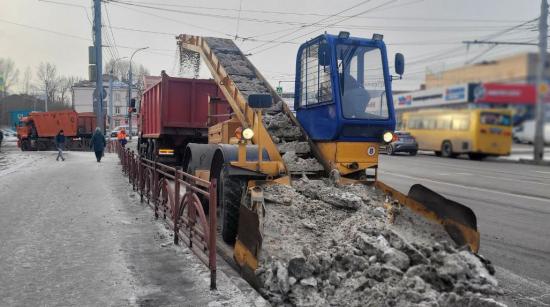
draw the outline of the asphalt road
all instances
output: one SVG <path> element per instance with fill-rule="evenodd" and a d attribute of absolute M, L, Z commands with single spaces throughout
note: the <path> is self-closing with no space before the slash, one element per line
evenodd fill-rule
<path fill-rule="evenodd" d="M 428 155 L 408 156 L 384 156 L 380 158 L 379 176 L 382 181 L 406 193 L 412 184 L 421 183 L 433 190 L 442 194 L 471 208 L 477 216 L 478 228 L 481 234 L 481 243 L 480 254 L 487 257 L 497 265 L 521 276 L 550 283 L 550 167 L 538 166 L 492 161 L 472 161 L 464 159 L 446 159 Z"/>

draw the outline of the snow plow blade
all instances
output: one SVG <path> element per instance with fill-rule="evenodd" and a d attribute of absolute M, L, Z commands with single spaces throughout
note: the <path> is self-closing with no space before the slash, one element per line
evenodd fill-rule
<path fill-rule="evenodd" d="M 477 229 L 477 221 L 474 212 L 468 207 L 454 201 L 446 198 L 420 184 L 415 184 L 410 188 L 408 196 L 392 188 L 378 180 L 375 185 L 391 198 L 396 201 L 401 205 L 405 206 L 414 212 L 431 221 L 440 224 L 446 232 L 458 246 L 468 246 L 472 252 L 477 253 L 479 249 L 480 241 L 480 235 Z"/>
<path fill-rule="evenodd" d="M 241 275 L 255 288 L 259 288 L 259 282 L 257 281 L 255 271 L 259 266 L 258 262 L 263 242 L 263 227 L 265 215 L 265 207 L 263 193 L 261 187 L 254 187 L 249 190 L 247 197 L 241 202 L 239 213 L 239 226 L 237 238 L 234 248 L 234 258 L 237 264 L 240 268 Z"/>

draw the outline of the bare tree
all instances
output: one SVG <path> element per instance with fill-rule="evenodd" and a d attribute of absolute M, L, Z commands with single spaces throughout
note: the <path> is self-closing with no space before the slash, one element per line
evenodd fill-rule
<path fill-rule="evenodd" d="M 46 94 L 49 103 L 54 103 L 59 87 L 60 82 L 55 64 L 49 63 L 41 63 L 38 67 L 37 71 L 38 85 L 37 84 L 38 89 L 41 93 Z"/>
<path fill-rule="evenodd" d="M 9 58 L 0 58 L 0 78 L 3 79 L 3 85 L 2 96 L 6 96 L 11 86 L 16 83 L 18 79 L 19 71 L 15 66 L 14 61 Z"/>
<path fill-rule="evenodd" d="M 133 78 L 133 82 L 137 90 L 137 94 L 140 98 L 145 89 L 144 80 L 144 76 L 149 76 L 150 74 L 148 70 L 144 66 L 140 64 L 135 75 L 135 78 Z"/>
<path fill-rule="evenodd" d="M 32 69 L 29 67 L 28 66 L 25 70 L 23 77 L 22 86 L 22 94 L 29 95 L 31 90 L 32 84 Z"/>
<path fill-rule="evenodd" d="M 114 77 L 121 81 L 126 82 L 128 81 L 128 75 L 130 64 L 128 60 L 121 60 L 117 61 L 115 66 L 115 62 L 112 58 L 110 61 L 105 64 L 105 72 L 110 73 L 112 67 Z M 149 71 L 141 64 L 137 63 L 134 60 L 132 63 L 132 71 L 134 81 L 138 76 L 142 77 L 144 75 L 149 75 Z"/>
<path fill-rule="evenodd" d="M 58 101 L 63 104 L 69 104 L 71 103 L 70 99 L 71 95 L 70 96 L 72 86 L 77 82 L 82 80 L 81 79 L 81 78 L 77 76 L 70 76 L 68 77 L 63 77 L 59 78 L 59 80 Z"/>

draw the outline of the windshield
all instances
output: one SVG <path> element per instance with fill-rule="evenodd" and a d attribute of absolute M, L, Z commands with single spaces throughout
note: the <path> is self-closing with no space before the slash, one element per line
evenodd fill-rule
<path fill-rule="evenodd" d="M 381 50 L 377 48 L 352 45 L 337 45 L 337 55 L 339 78 L 342 101 L 343 117 L 353 119 L 389 119 L 388 104 L 386 97 L 384 74 L 382 64 L 382 59 Z"/>
<path fill-rule="evenodd" d="M 480 123 L 483 124 L 491 125 L 510 126 L 511 124 L 511 116 L 507 114 L 496 113 L 488 112 L 482 112 L 480 118 Z"/>

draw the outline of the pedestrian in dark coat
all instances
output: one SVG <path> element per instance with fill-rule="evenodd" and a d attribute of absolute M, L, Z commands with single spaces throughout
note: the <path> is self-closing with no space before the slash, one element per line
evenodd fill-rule
<path fill-rule="evenodd" d="M 56 161 L 59 161 L 60 157 L 64 162 L 63 152 L 65 145 L 65 140 L 64 131 L 62 130 L 60 130 L 57 135 L 56 134 L 55 141 L 56 147 L 58 151 L 58 155 L 57 156 Z"/>
<path fill-rule="evenodd" d="M 96 158 L 98 163 L 99 163 L 103 155 L 104 147 L 105 149 L 106 143 L 105 138 L 101 131 L 102 130 L 98 127 L 97 127 L 94 134 L 93 135 L 91 140 L 91 144 L 90 144 L 92 149 L 95 153 Z"/>

